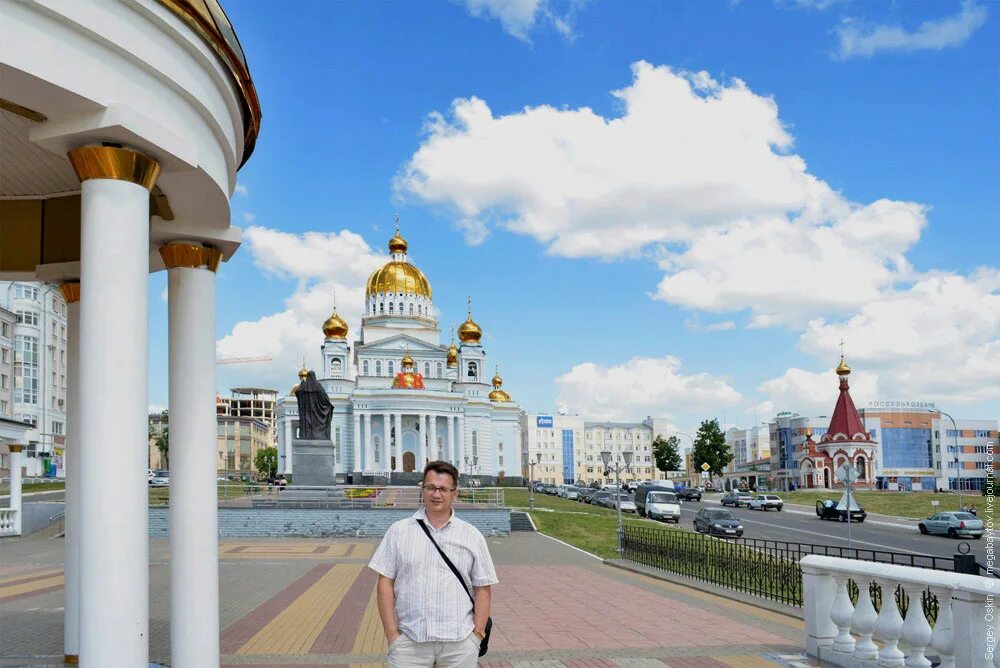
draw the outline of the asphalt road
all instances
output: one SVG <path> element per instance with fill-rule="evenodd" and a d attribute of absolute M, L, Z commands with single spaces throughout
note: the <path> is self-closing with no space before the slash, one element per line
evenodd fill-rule
<path fill-rule="evenodd" d="M 758 511 L 745 508 L 729 509 L 740 519 L 744 527 L 744 538 L 752 538 L 847 547 L 847 523 L 820 520 L 814 513 L 800 514 L 787 507 L 782 512 L 772 511 Z M 869 519 L 863 524 L 851 523 L 850 530 L 852 548 L 930 555 L 951 558 L 962 541 L 940 536 L 920 535 L 915 524 L 901 519 L 897 521 L 900 526 L 889 526 Z M 719 500 L 706 497 L 702 502 L 686 501 L 682 504 L 681 526 L 693 530 L 693 518 L 702 507 L 721 508 Z M 986 565 L 987 536 L 980 539 L 965 539 L 979 563 Z M 894 520 L 887 524 L 897 524 Z"/>

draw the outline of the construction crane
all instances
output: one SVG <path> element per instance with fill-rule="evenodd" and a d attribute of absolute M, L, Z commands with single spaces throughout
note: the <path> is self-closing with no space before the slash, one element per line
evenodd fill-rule
<path fill-rule="evenodd" d="M 239 364 L 271 361 L 272 357 L 269 355 L 257 355 L 255 356 L 225 357 L 217 358 L 216 362 L 220 365 L 229 364 Z"/>

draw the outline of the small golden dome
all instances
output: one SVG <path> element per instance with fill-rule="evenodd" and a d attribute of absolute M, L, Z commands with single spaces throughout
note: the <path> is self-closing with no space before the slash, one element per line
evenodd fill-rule
<path fill-rule="evenodd" d="M 324 334 L 327 339 L 345 339 L 348 333 L 348 325 L 339 315 L 335 307 L 332 314 L 323 324 L 323 330 Z"/>
<path fill-rule="evenodd" d="M 407 352 L 401 362 L 402 369 L 406 369 L 408 368 L 412 369 L 414 365 L 414 360 L 410 356 L 408 352 Z"/>
<path fill-rule="evenodd" d="M 458 329 L 458 335 L 460 340 L 464 343 L 479 343 L 482 336 L 482 330 L 480 326 L 474 322 L 470 313 L 467 320 L 460 325 Z"/>
<path fill-rule="evenodd" d="M 302 367 L 299 371 L 298 374 L 300 381 L 304 381 L 307 378 L 308 374 L 308 370 L 305 365 L 304 363 Z"/>
<path fill-rule="evenodd" d="M 502 378 L 498 371 L 492 379 L 492 384 L 494 388 L 500 388 L 502 385 Z"/>
<path fill-rule="evenodd" d="M 447 357 L 447 367 L 456 367 L 458 360 L 458 349 L 454 342 L 453 338 L 448 350 Z"/>
<path fill-rule="evenodd" d="M 836 369 L 837 376 L 848 376 L 851 372 L 851 368 L 846 362 L 842 355 L 840 363 Z"/>
<path fill-rule="evenodd" d="M 489 399 L 493 402 L 511 402 L 512 400 L 509 394 L 505 391 L 501 389 L 502 385 L 502 378 L 499 373 L 498 368 L 492 380 L 492 384 L 495 389 L 489 393 Z"/>
<path fill-rule="evenodd" d="M 397 221 L 395 235 L 389 240 L 388 247 L 391 253 L 406 253 L 408 248 L 408 243 L 401 235 Z"/>

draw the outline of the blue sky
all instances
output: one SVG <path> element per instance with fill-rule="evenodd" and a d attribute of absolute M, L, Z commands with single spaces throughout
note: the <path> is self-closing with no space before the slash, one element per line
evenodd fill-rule
<path fill-rule="evenodd" d="M 558 402 L 592 418 L 668 417 L 685 432 L 706 416 L 745 426 L 784 410 L 827 415 L 835 399 L 839 341 L 844 339 L 856 398 L 933 400 L 957 416 L 997 419 L 1000 405 L 1000 200 L 997 183 L 999 29 L 996 5 L 953 2 L 577 2 L 470 0 L 461 2 L 228 2 L 224 4 L 247 55 L 264 111 L 260 138 L 232 199 L 233 223 L 245 229 L 244 248 L 220 271 L 217 324 L 220 355 L 269 354 L 272 363 L 219 367 L 219 387 L 258 384 L 288 390 L 303 355 L 315 365 L 333 295 L 356 334 L 364 279 L 382 261 L 397 212 L 414 261 L 429 276 L 444 330 L 463 319 L 468 294 L 491 361 L 499 363 L 508 391 L 529 411 L 552 411 Z M 150 403 L 166 405 L 166 340 L 152 343 Z M 151 331 L 166 329 L 165 276 L 155 276 L 151 288 Z"/>

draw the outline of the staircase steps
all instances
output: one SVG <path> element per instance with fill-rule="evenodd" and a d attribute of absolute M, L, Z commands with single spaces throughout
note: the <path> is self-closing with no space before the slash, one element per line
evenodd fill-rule
<path fill-rule="evenodd" d="M 527 513 L 522 511 L 510 511 L 510 527 L 511 531 L 527 531 L 532 532 L 536 531 Z"/>

